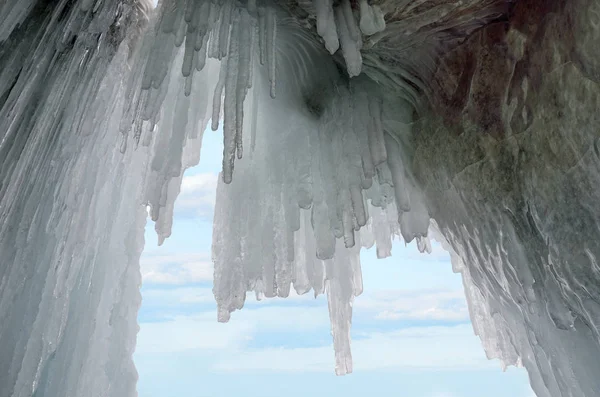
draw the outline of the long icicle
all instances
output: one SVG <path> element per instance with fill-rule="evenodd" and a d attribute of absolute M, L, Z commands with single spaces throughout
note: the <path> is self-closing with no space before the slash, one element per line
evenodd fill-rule
<path fill-rule="evenodd" d="M 241 29 L 240 24 L 240 11 L 237 9 L 233 11 L 232 22 L 231 37 L 226 72 L 224 106 L 224 123 L 223 128 L 224 136 L 223 169 L 223 181 L 227 184 L 231 183 L 232 179 L 235 157 L 236 148 L 237 106 L 237 94 L 240 50 L 239 33 Z"/>
<path fill-rule="evenodd" d="M 267 62 L 270 85 L 270 94 L 272 98 L 275 98 L 276 80 L 276 70 L 277 66 L 276 57 L 276 43 L 277 21 L 275 10 L 271 8 L 267 8 L 266 20 L 267 38 L 266 37 L 267 56 Z"/>

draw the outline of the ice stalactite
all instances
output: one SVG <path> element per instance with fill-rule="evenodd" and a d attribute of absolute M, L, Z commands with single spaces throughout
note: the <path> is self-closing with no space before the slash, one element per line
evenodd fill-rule
<path fill-rule="evenodd" d="M 335 85 L 340 92 L 332 95 L 324 114 L 317 119 L 314 114 L 316 103 L 309 107 L 292 105 L 296 99 L 289 95 L 285 81 L 280 81 L 281 94 L 275 103 L 259 101 L 269 96 L 266 84 L 255 83 L 254 89 L 260 90 L 258 107 L 254 115 L 257 119 L 256 147 L 250 155 L 237 161 L 233 181 L 227 185 L 221 181 L 218 189 L 213 248 L 213 259 L 215 263 L 215 295 L 218 304 L 220 322 L 229 320 L 230 312 L 242 307 L 247 291 L 254 291 L 261 297 L 287 297 L 292 285 L 298 293 L 305 293 L 311 289 L 317 294 L 327 292 L 336 354 L 336 372 L 341 375 L 352 370 L 349 344 L 352 300 L 363 291 L 359 254 L 361 246 L 371 247 L 376 241 L 379 257 L 390 256 L 392 238 L 402 234 L 410 241 L 416 237 L 426 238 L 429 217 L 426 208 L 416 205 L 408 218 L 410 196 L 415 187 L 398 163 L 386 161 L 386 150 L 400 156 L 396 138 L 384 139 L 382 133 L 369 141 L 369 129 L 382 128 L 382 100 L 372 100 L 378 105 L 370 106 L 369 95 L 350 95 L 350 90 L 358 91 L 369 90 L 360 80 L 352 84 L 350 89 L 342 88 L 335 79 L 337 71 L 332 64 L 330 74 L 323 74 L 321 83 Z M 410 107 L 404 101 L 396 101 L 397 108 L 406 110 L 395 115 L 397 123 L 407 123 L 411 118 Z M 281 71 L 289 73 L 294 66 L 281 62 Z M 399 214 L 396 209 L 397 196 L 401 197 L 402 210 Z M 377 154 L 378 165 L 373 164 L 371 153 Z M 402 133 L 408 137 L 411 129 L 407 126 Z M 246 107 L 253 108 L 256 104 L 249 102 Z"/>
<path fill-rule="evenodd" d="M 402 232 L 395 224 L 409 208 L 410 190 L 415 188 L 400 161 L 387 162 L 387 150 L 399 155 L 398 140 L 409 140 L 412 107 L 402 99 L 384 97 L 368 79 L 348 80 L 319 44 L 292 24 L 279 23 L 283 10 L 267 2 L 250 2 L 246 8 L 231 2 L 181 1 L 163 4 L 155 26 L 148 31 L 137 59 L 138 68 L 129 84 L 135 84 L 141 79 L 141 88 L 129 112 L 135 140 L 144 140 L 144 134 L 155 134 L 158 141 L 173 142 L 186 125 L 182 120 L 199 112 L 182 108 L 200 101 L 164 95 L 165 87 L 185 84 L 198 73 L 191 65 L 194 59 L 206 56 L 220 60 L 220 68 L 212 92 L 212 128 L 216 130 L 222 120 L 224 141 L 223 168 L 216 207 L 213 253 L 215 264 L 215 292 L 221 321 L 228 321 L 231 311 L 242 308 L 247 291 L 254 291 L 259 297 L 288 296 L 291 286 L 303 294 L 312 288 L 316 294 L 328 292 L 337 360 L 336 371 L 340 374 L 351 372 L 350 333 L 352 299 L 363 291 L 358 254 L 363 240 L 370 246 L 376 241 L 381 255 L 389 255 L 392 236 Z M 170 209 L 163 204 L 177 194 L 181 164 L 168 168 L 165 162 L 178 160 L 180 152 L 156 152 L 153 162 L 148 197 L 159 236 L 166 237 L 170 234 Z M 334 30 L 338 31 L 350 76 L 360 74 L 362 37 L 356 13 L 347 1 L 330 9 Z M 417 207 L 422 211 L 411 215 L 420 222 L 404 221 L 402 233 L 409 239 L 426 237 L 428 216 L 425 207 Z M 385 139 L 385 113 L 394 113 L 394 121 L 407 127 L 396 138 Z M 164 135 L 171 122 L 156 118 L 163 104 L 163 108 L 184 106 L 169 114 L 177 114 L 170 135 Z M 402 212 L 396 212 L 396 196 L 401 197 Z M 208 92 L 204 88 L 187 92 L 191 96 Z M 209 15 L 196 25 L 193 15 Z M 370 221 L 369 212 L 378 214 L 377 221 Z M 143 126 L 157 124 L 155 133 Z M 279 80 L 279 75 L 296 77 Z M 318 79 L 311 73 L 320 70 Z M 153 54 L 167 54 L 162 59 Z M 181 144 L 172 145 L 179 151 Z"/>
<path fill-rule="evenodd" d="M 317 25 L 317 32 L 323 39 L 327 50 L 333 55 L 339 48 L 339 40 L 334 17 L 333 4 L 333 0 L 323 0 L 325 1 L 316 0 L 313 2 L 316 11 Z"/>
<path fill-rule="evenodd" d="M 368 35 L 373 35 L 380 32 L 384 31 L 386 26 L 385 21 L 384 14 L 381 9 L 378 5 L 370 5 L 368 0 L 360 0 L 360 28 L 363 34 Z"/>

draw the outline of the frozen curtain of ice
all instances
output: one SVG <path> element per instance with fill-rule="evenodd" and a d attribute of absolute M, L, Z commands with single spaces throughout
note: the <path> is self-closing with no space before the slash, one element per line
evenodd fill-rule
<path fill-rule="evenodd" d="M 378 257 L 390 256 L 392 239 L 416 240 L 420 251 L 428 251 L 433 237 L 452 253 L 454 270 L 462 273 L 474 328 L 490 358 L 498 358 L 506 365 L 525 365 L 538 396 L 594 396 L 600 394 L 600 268 L 598 111 L 600 96 L 599 6 L 594 0 L 554 1 L 533 0 L 503 1 L 300 0 L 296 1 L 162 0 L 155 11 L 145 0 L 6 0 L 0 7 L 0 396 L 135 396 L 136 371 L 131 360 L 137 330 L 136 315 L 140 302 L 139 256 L 143 247 L 143 229 L 148 211 L 161 241 L 170 236 L 173 208 L 185 169 L 198 163 L 202 136 L 210 120 L 215 131 L 222 122 L 224 149 L 214 225 L 213 253 L 218 321 L 228 321 L 232 312 L 243 307 L 248 291 L 260 298 L 288 295 L 292 287 L 299 293 L 327 294 L 338 374 L 352 372 L 350 337 L 353 299 L 363 291 L 359 249 L 375 245 Z"/>

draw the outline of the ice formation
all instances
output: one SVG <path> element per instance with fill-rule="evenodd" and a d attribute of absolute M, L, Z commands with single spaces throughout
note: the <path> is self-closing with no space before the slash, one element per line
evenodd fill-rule
<path fill-rule="evenodd" d="M 223 169 L 218 187 L 213 239 L 214 287 L 219 321 L 228 321 L 232 312 L 242 308 L 248 291 L 261 297 L 288 296 L 292 287 L 299 293 L 327 294 L 338 375 L 352 372 L 350 333 L 353 299 L 363 291 L 359 249 L 375 245 L 378 257 L 391 256 L 391 239 L 416 240 L 420 251 L 429 251 L 432 236 L 452 254 L 454 270 L 462 273 L 474 328 L 490 358 L 526 367 L 537 396 L 600 396 L 600 344 L 598 191 L 600 158 L 597 111 L 600 101 L 599 5 L 592 0 L 470 0 L 466 1 L 338 0 L 162 0 L 155 11 L 145 0 L 6 0 L 0 10 L 0 396 L 134 396 L 136 375 L 131 359 L 137 328 L 135 317 L 139 303 L 139 261 L 147 212 L 155 223 L 160 242 L 170 236 L 173 208 L 185 168 L 198 163 L 202 135 L 207 125 L 224 131 Z"/>

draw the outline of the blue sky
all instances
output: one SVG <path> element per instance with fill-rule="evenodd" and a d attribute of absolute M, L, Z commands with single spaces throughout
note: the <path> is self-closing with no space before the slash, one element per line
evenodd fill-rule
<path fill-rule="evenodd" d="M 419 254 L 415 246 L 395 241 L 392 258 L 376 260 L 374 248 L 361 254 L 365 293 L 355 300 L 352 335 L 353 341 L 354 373 L 343 377 L 334 376 L 334 360 L 326 300 L 322 295 L 315 300 L 312 294 L 256 302 L 250 294 L 243 311 L 234 313 L 229 324 L 217 323 L 215 305 L 212 294 L 212 264 L 210 258 L 212 219 L 217 174 L 220 168 L 222 148 L 220 132 L 207 131 L 204 139 L 201 164 L 185 173 L 181 195 L 176 204 L 173 236 L 158 248 L 152 224 L 148 223 L 146 234 L 146 249 L 142 257 L 143 301 L 139 314 L 140 332 L 134 357 L 139 374 L 138 392 L 140 397 L 188 396 L 193 397 L 298 397 L 306 395 L 356 397 L 371 393 L 411 397 L 533 397 L 524 369 L 511 368 L 503 373 L 499 362 L 487 360 L 478 338 L 473 334 L 459 275 L 452 273 L 449 257 L 438 245 L 430 255 Z"/>

